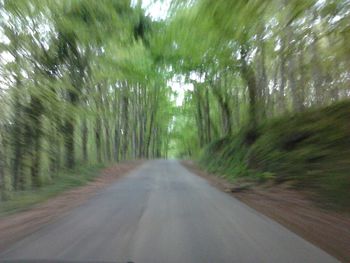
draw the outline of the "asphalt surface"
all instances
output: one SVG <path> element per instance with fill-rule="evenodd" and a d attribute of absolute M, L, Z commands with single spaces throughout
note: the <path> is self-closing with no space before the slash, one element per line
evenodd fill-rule
<path fill-rule="evenodd" d="M 54 223 L 45 226 L 38 231 L 25 238 L 0 255 L 0 259 L 25 260 L 49 262 L 53 260 L 91 262 L 101 261 L 147 263 L 182 263 L 269 262 L 293 262 L 297 263 L 310 262 L 338 262 L 334 258 L 277 223 L 259 213 L 225 193 L 219 191 L 202 178 L 191 173 L 177 161 L 157 160 L 147 162 L 139 168 L 100 192 L 83 205 L 73 210 L 66 216 Z"/>

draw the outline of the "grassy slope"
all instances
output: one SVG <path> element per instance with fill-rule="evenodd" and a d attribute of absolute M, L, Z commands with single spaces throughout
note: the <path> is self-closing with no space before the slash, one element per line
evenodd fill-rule
<path fill-rule="evenodd" d="M 350 204 L 350 102 L 342 102 L 320 110 L 313 110 L 268 121 L 262 124 L 254 131 L 244 128 L 236 135 L 218 140 L 207 147 L 203 152 L 200 159 L 200 164 L 208 170 L 222 175 L 231 180 L 243 177 L 247 179 L 262 181 L 272 179 L 277 183 L 287 181 L 292 181 L 296 187 L 301 187 L 312 190 L 318 194 L 318 198 L 323 204 L 347 208 Z"/>
<path fill-rule="evenodd" d="M 99 165 L 83 166 L 70 171 L 66 171 L 59 174 L 54 178 L 50 184 L 46 185 L 39 189 L 17 192 L 7 201 L 0 202 L 0 217 L 8 214 L 26 209 L 33 205 L 46 200 L 52 197 L 57 195 L 62 192 L 78 186 L 81 186 L 86 184 L 97 176 L 98 176 L 100 171 L 106 166 L 101 164 Z"/>

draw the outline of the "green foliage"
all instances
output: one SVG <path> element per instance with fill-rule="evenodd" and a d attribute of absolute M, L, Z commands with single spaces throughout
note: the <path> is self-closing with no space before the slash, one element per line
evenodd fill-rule
<path fill-rule="evenodd" d="M 243 128 L 238 134 L 218 140 L 210 144 L 201 155 L 200 164 L 212 172 L 216 172 L 225 176 L 232 180 L 242 177 L 246 177 L 261 181 L 272 180 L 279 183 L 291 180 L 296 187 L 310 189 L 316 192 L 323 205 L 335 204 L 344 208 L 350 204 L 350 197 L 349 193 L 350 179 L 348 172 L 350 168 L 349 153 L 350 141 L 348 135 L 350 131 L 350 102 L 346 101 L 318 110 L 314 109 L 301 113 L 283 117 L 264 122 L 254 131 L 248 128 Z"/>
<path fill-rule="evenodd" d="M 197 158 L 204 167 L 231 180 L 238 178 L 261 181 L 272 180 L 277 182 L 292 181 L 298 186 L 316 191 L 324 202 L 336 203 L 344 207 L 349 204 L 349 178 L 346 173 L 348 167 L 349 102 L 338 103 L 349 98 L 349 3 L 345 1 L 307 1 L 293 0 L 253 1 L 197 0 L 191 1 L 175 0 L 171 11 L 171 18 L 167 23 L 163 40 L 168 45 L 163 48 L 166 58 L 170 61 L 174 75 L 184 79 L 184 85 L 191 85 L 192 89 L 188 93 L 175 118 L 174 139 L 178 156 Z"/>
<path fill-rule="evenodd" d="M 172 117 L 173 104 L 171 99 L 172 93 L 167 84 L 164 65 L 158 64 L 153 56 L 155 47 L 151 39 L 161 29 L 145 13 L 139 6 L 133 7 L 130 0 L 104 0 L 100 1 L 70 0 L 59 1 L 47 0 L 43 1 L 5 1 L 0 13 L 3 18 L 0 22 L 0 55 L 5 54 L 9 59 L 0 61 L 0 103 L 1 107 L 0 126 L 0 200 L 11 199 L 19 201 L 24 198 L 23 191 L 54 189 L 48 185 L 53 182 L 60 188 L 59 174 L 67 169 L 75 170 L 78 165 L 87 166 L 126 159 L 145 158 L 166 156 L 168 151 L 169 127 Z M 67 178 L 67 184 L 75 184 L 74 176 Z M 29 199 L 36 199 L 41 197 L 28 195 Z M 80 179 L 77 175 L 76 184 L 80 183 Z"/>
<path fill-rule="evenodd" d="M 84 185 L 92 180 L 99 175 L 99 171 L 103 169 L 106 165 L 100 164 L 97 165 L 83 166 L 70 171 L 64 171 L 60 172 L 54 180 L 53 180 L 43 188 L 39 189 L 22 191 L 15 193 L 17 194 L 12 193 L 12 196 L 9 200 L 1 202 L 0 211 L 0 216 L 7 215 L 16 212 L 21 211 L 46 200 L 72 188 Z"/>
<path fill-rule="evenodd" d="M 15 197 L 17 192 L 45 186 L 65 168 L 75 168 L 79 162 L 87 165 L 133 158 L 157 158 L 171 155 L 189 158 L 202 156 L 202 161 L 210 170 L 217 171 L 230 179 L 232 175 L 260 180 L 296 180 L 311 173 L 310 187 L 314 182 L 328 197 L 337 183 L 328 177 L 318 176 L 319 171 L 325 171 L 327 161 L 320 163 L 344 137 L 344 133 L 330 132 L 328 126 L 335 121 L 324 112 L 317 116 L 317 109 L 349 97 L 349 7 L 349 1 L 281 0 L 266 1 L 224 0 L 173 0 L 168 20 L 154 22 L 141 7 L 143 3 L 126 0 L 44 0 L 24 1 L 0 1 L 0 58 L 0 77 L 0 190 L 5 198 L 9 192 Z M 170 87 L 177 78 L 185 90 L 182 105 L 175 106 L 176 94 Z M 335 178 L 343 176 L 341 163 L 338 170 L 331 170 Z M 309 108 L 316 108 L 315 112 L 302 113 Z M 332 127 L 347 133 L 346 128 Z"/>

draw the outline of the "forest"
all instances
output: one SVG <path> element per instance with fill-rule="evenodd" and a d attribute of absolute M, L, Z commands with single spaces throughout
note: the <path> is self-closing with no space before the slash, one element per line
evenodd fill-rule
<path fill-rule="evenodd" d="M 238 177 L 247 177 L 259 180 L 273 179 L 279 181 L 292 179 L 303 185 L 309 185 L 335 202 L 350 204 L 350 178 L 346 172 L 350 167 L 349 153 L 350 81 L 350 1 L 340 0 L 248 0 L 172 0 L 165 19 L 156 19 L 149 15 L 142 1 L 120 0 L 89 1 L 85 0 L 0 0 L 0 182 L 1 200 L 10 199 L 22 191 L 39 188 L 54 183 L 60 173 L 69 171 L 77 167 L 111 163 L 125 160 L 174 157 L 195 159 L 205 168 L 233 180 Z M 172 88 L 175 82 L 181 91 Z"/>
<path fill-rule="evenodd" d="M 171 90 L 166 85 L 166 77 L 163 73 L 162 65 L 156 63 L 152 55 L 150 44 L 151 30 L 156 31 L 158 27 L 146 16 L 139 5 L 132 7 L 130 1 L 43 1 L 2 1 L 1 5 L 1 96 L 0 175 L 2 196 L 5 200 L 10 192 L 40 187 L 54 180 L 56 175 L 62 170 L 94 163 L 108 163 L 135 158 L 154 158 L 166 155 L 169 136 L 168 126 L 171 119 Z"/>

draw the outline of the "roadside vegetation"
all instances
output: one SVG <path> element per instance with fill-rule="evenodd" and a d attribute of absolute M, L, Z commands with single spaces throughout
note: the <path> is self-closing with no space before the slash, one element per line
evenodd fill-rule
<path fill-rule="evenodd" d="M 147 4 L 163 3 L 167 1 L 95 0 L 43 0 L 21 1 L 0 0 L 0 200 L 21 198 L 23 192 L 53 187 L 51 183 L 60 185 L 59 175 L 81 167 L 94 167 L 102 164 L 131 159 L 176 157 L 198 159 L 203 167 L 231 179 L 242 178 L 258 181 L 271 180 L 275 182 L 293 181 L 295 186 L 313 189 L 324 203 L 330 202 L 344 207 L 349 204 L 349 143 L 349 135 L 350 33 L 350 2 L 337 0 L 324 1 L 316 0 L 256 0 L 252 1 L 240 0 L 173 0 L 164 20 L 147 15 Z"/>
<path fill-rule="evenodd" d="M 38 189 L 29 189 L 25 190 L 15 193 L 7 192 L 7 194 L 12 194 L 12 196 L 7 196 L 5 201 L 3 200 L 0 206 L 0 216 L 7 215 L 16 212 L 24 210 L 38 203 L 40 203 L 63 192 L 76 187 L 84 185 L 93 180 L 100 175 L 101 170 L 106 166 L 102 164 L 97 164 L 95 165 L 84 166 L 70 170 L 64 170 L 57 174 L 53 180 L 45 183 L 45 187 L 42 187 Z"/>
<path fill-rule="evenodd" d="M 273 181 L 277 184 L 289 181 L 295 188 L 312 190 L 318 193 L 316 201 L 324 206 L 348 209 L 350 202 L 350 180 L 348 172 L 350 168 L 350 140 L 349 136 L 350 128 L 350 102 L 343 102 L 318 110 L 309 110 L 302 113 L 294 114 L 266 121 L 253 130 L 248 127 L 243 128 L 236 134 L 214 141 L 204 149 L 199 159 L 199 163 L 209 171 L 219 174 L 231 181 L 243 180 L 261 183 Z"/>
<path fill-rule="evenodd" d="M 179 56 L 175 61 L 179 72 L 184 75 L 191 88 L 186 92 L 174 132 L 178 154 L 184 158 L 194 158 L 205 169 L 223 176 L 231 181 L 273 182 L 278 183 L 289 181 L 291 185 L 317 193 L 315 200 L 326 206 L 336 206 L 342 209 L 348 209 L 350 203 L 349 148 L 349 127 L 350 105 L 348 101 L 350 77 L 349 70 L 350 5 L 348 1 L 278 1 L 219 1 L 201 0 L 189 2 L 179 0 L 175 6 L 176 12 L 169 27 L 176 40 L 176 51 Z"/>
<path fill-rule="evenodd" d="M 100 1 L 57 1 L 53 0 L 15 1 L 0 1 L 0 182 L 0 190 L 1 210 L 7 210 L 7 206 L 28 204 L 69 187 L 83 183 L 97 171 L 94 167 L 100 167 L 105 163 L 111 163 L 131 159 L 155 158 L 167 155 L 169 135 L 168 127 L 172 117 L 171 89 L 166 85 L 167 78 L 163 71 L 163 63 L 157 63 L 152 51 L 151 35 L 156 33 L 159 26 L 149 18 L 141 7 L 141 2 L 131 5 L 130 0 Z"/>

